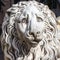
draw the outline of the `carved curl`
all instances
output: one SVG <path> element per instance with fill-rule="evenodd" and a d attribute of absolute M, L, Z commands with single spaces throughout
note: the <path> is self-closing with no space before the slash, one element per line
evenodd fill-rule
<path fill-rule="evenodd" d="M 1 42 L 3 51 L 4 51 L 4 55 L 6 60 L 58 60 L 60 57 L 60 42 L 57 37 L 57 30 L 56 25 L 57 27 L 56 23 L 55 18 L 56 20 L 55 14 L 48 8 L 49 7 L 41 3 L 39 3 L 35 1 L 27 1 L 29 2 L 23 1 L 25 2 L 20 2 L 14 5 L 9 9 L 8 8 L 6 15 L 5 13 L 4 21 L 2 25 L 2 29 L 3 33 L 2 34 L 2 38 Z"/>

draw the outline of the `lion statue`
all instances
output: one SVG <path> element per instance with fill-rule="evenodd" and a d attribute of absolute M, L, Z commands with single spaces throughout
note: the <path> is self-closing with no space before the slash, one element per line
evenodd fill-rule
<path fill-rule="evenodd" d="M 56 20 L 55 14 L 48 8 L 48 6 L 43 4 L 36 1 L 20 1 L 22 2 L 18 2 L 17 4 L 12 5 L 12 7 L 8 9 L 6 15 L 5 13 L 4 21 L 2 25 L 2 39 L 1 41 L 2 49 L 4 53 L 4 59 L 7 60 L 60 60 L 60 40 L 57 38 L 58 34 Z"/>

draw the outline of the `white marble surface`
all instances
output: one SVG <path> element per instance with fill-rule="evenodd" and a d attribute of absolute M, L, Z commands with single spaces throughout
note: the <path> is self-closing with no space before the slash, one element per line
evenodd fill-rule
<path fill-rule="evenodd" d="M 48 6 L 41 3 L 39 3 L 35 1 L 30 1 L 26 2 L 28 1 L 22 1 L 24 2 L 20 2 L 14 5 L 9 9 L 8 9 L 4 19 L 4 21 L 2 25 L 2 29 L 3 33 L 2 34 L 2 38 L 1 42 L 4 54 L 5 60 L 10 60 L 8 59 L 13 60 L 59 60 L 60 58 L 60 42 L 57 36 L 58 36 L 58 32 L 57 27 L 55 14 L 48 8 Z"/>

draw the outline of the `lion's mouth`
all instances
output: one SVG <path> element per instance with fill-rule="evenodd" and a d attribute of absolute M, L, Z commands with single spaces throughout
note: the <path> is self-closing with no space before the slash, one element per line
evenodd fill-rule
<path fill-rule="evenodd" d="M 36 44 L 40 42 L 41 40 L 40 36 L 36 37 L 38 36 L 30 35 L 26 35 L 26 37 L 31 43 Z"/>
<path fill-rule="evenodd" d="M 36 39 L 35 39 L 30 42 L 34 43 L 38 43 L 42 40 Z"/>
<path fill-rule="evenodd" d="M 37 46 L 36 45 L 42 40 L 42 34 L 35 34 L 35 36 L 32 32 L 31 34 L 28 32 L 26 32 L 25 35 L 27 41 L 33 45 Z"/>

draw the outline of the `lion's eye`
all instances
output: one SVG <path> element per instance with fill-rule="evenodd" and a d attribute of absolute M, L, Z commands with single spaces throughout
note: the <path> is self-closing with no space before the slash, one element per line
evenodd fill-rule
<path fill-rule="evenodd" d="M 25 18 L 21 19 L 23 20 L 17 20 L 17 23 L 28 23 L 28 20 Z"/>
<path fill-rule="evenodd" d="M 37 22 L 39 22 L 43 21 L 43 19 L 39 17 L 37 17 Z"/>
<path fill-rule="evenodd" d="M 22 21 L 22 23 L 28 23 L 28 20 L 25 18 L 23 18 Z"/>

